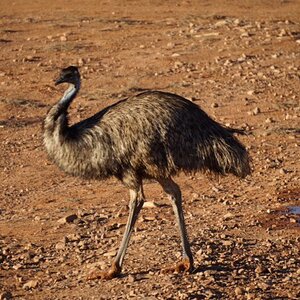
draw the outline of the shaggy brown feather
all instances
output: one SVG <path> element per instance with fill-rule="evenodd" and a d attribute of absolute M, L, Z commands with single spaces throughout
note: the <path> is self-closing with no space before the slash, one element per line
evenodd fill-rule
<path fill-rule="evenodd" d="M 147 91 L 119 102 L 103 110 L 91 117 L 68 128 L 67 111 L 63 111 L 56 121 L 52 124 L 57 114 L 58 107 L 54 106 L 50 111 L 45 121 L 45 144 L 50 157 L 67 173 L 88 178 L 104 178 L 110 176 L 123 177 L 124 172 L 136 174 L 141 177 L 154 178 L 168 177 L 182 171 L 186 172 L 209 171 L 223 175 L 229 173 L 243 178 L 250 173 L 249 161 L 246 149 L 234 136 L 231 130 L 224 127 L 212 119 L 194 103 L 177 95 L 158 91 Z"/>

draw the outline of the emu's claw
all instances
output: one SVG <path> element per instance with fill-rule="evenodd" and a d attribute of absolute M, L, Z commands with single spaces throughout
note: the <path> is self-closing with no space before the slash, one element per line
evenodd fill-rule
<path fill-rule="evenodd" d="M 88 275 L 87 280 L 93 280 L 98 279 L 109 280 L 119 276 L 121 272 L 121 268 L 119 267 L 115 264 L 113 264 L 110 269 L 106 271 L 94 270 Z"/>
<path fill-rule="evenodd" d="M 169 267 L 162 270 L 162 273 L 166 274 L 171 273 L 182 273 L 180 272 L 186 273 L 190 273 L 192 272 L 194 268 L 192 262 L 188 259 L 190 258 L 184 258 L 180 261 L 174 266 Z"/>

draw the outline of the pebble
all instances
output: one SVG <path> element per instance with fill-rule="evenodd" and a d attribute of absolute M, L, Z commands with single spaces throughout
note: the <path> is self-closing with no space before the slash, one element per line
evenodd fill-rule
<path fill-rule="evenodd" d="M 260 282 L 259 284 L 258 282 L 258 287 L 262 289 L 263 290 L 265 290 L 269 288 L 269 285 L 268 284 L 264 282 Z"/>
<path fill-rule="evenodd" d="M 166 49 L 172 49 L 176 46 L 175 45 L 173 42 L 169 42 L 166 47 L 168 48 Z"/>
<path fill-rule="evenodd" d="M 134 276 L 130 274 L 130 276 L 129 274 L 127 279 L 129 283 L 131 283 L 135 282 L 135 277 Z"/>
<path fill-rule="evenodd" d="M 27 290 L 36 288 L 38 285 L 38 281 L 36 280 L 31 280 L 27 282 L 23 285 L 23 289 Z"/>
<path fill-rule="evenodd" d="M 176 68 L 180 68 L 183 67 L 184 64 L 180 61 L 175 61 L 174 64 L 175 69 Z"/>
<path fill-rule="evenodd" d="M 253 115 L 256 115 L 260 113 L 261 111 L 259 107 L 255 107 L 253 111 Z"/>
<path fill-rule="evenodd" d="M 260 265 L 255 268 L 255 273 L 259 275 L 266 272 L 267 271 L 265 267 L 264 269 L 264 267 Z"/>
<path fill-rule="evenodd" d="M 79 217 L 75 214 L 71 214 L 71 215 L 66 216 L 58 220 L 59 225 L 60 224 L 71 223 L 76 219 Z"/>
<path fill-rule="evenodd" d="M 65 36 L 60 36 L 60 41 L 64 42 L 67 41 L 67 37 Z"/>
<path fill-rule="evenodd" d="M 288 32 L 284 29 L 281 29 L 281 30 L 278 36 L 281 37 L 288 36 Z"/>
<path fill-rule="evenodd" d="M 79 58 L 78 60 L 78 64 L 79 66 L 83 66 L 85 64 L 85 60 L 83 58 Z"/>
<path fill-rule="evenodd" d="M 286 169 L 282 168 L 279 170 L 279 173 L 283 175 L 288 173 L 288 171 Z"/>
<path fill-rule="evenodd" d="M 221 20 L 217 22 L 213 25 L 216 27 L 220 27 L 224 26 L 228 24 L 228 20 Z"/>
<path fill-rule="evenodd" d="M 75 242 L 80 240 L 81 238 L 82 237 L 78 234 L 70 234 L 65 237 L 66 239 L 66 241 Z"/>
<path fill-rule="evenodd" d="M 152 201 L 146 201 L 145 203 L 144 201 L 143 208 L 154 208 L 158 207 L 158 204 Z"/>
<path fill-rule="evenodd" d="M 237 295 L 238 296 L 243 294 L 243 289 L 239 287 L 236 287 L 235 290 L 235 295 Z"/>
<path fill-rule="evenodd" d="M 22 264 L 19 263 L 15 265 L 14 264 L 13 269 L 18 270 L 22 268 Z"/>
<path fill-rule="evenodd" d="M 233 21 L 234 25 L 239 26 L 241 25 L 241 21 L 238 19 L 236 19 Z"/>
<path fill-rule="evenodd" d="M 58 250 L 64 250 L 65 248 L 66 247 L 64 242 L 59 242 L 55 245 L 55 249 Z"/>
<path fill-rule="evenodd" d="M 231 213 L 228 213 L 223 216 L 223 220 L 228 220 L 233 218 L 235 216 Z"/>
<path fill-rule="evenodd" d="M 112 257 L 116 256 L 117 252 L 116 250 L 112 250 L 112 251 L 107 252 L 103 254 L 103 256 L 108 257 Z"/>
<path fill-rule="evenodd" d="M 240 35 L 241 38 L 246 37 L 250 37 L 250 34 L 247 32 L 245 32 Z"/>
<path fill-rule="evenodd" d="M 228 240 L 224 240 L 223 242 L 222 240 L 222 244 L 225 246 L 229 246 L 233 245 L 233 241 Z"/>
<path fill-rule="evenodd" d="M 266 119 L 265 122 L 266 123 L 274 123 L 274 119 L 270 117 Z"/>

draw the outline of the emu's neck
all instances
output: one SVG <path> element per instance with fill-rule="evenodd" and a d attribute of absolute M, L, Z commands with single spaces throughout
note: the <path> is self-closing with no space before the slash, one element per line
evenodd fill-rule
<path fill-rule="evenodd" d="M 68 124 L 67 111 L 70 105 L 75 98 L 80 88 L 80 81 L 75 84 L 70 84 L 70 85 L 62 97 L 57 104 L 52 107 L 48 113 L 44 123 L 44 126 L 45 134 L 50 133 L 51 133 L 52 136 L 54 132 L 57 129 L 59 134 L 63 134 L 68 127 Z"/>

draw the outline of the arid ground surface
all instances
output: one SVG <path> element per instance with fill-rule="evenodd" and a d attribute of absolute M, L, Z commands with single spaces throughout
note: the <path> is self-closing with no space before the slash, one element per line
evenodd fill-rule
<path fill-rule="evenodd" d="M 300 1 L 283 1 L 42 1 L 0 0 L 0 7 L 0 287 L 0 299 L 300 299 L 300 237 L 299 216 L 289 206 L 300 206 L 299 140 L 300 42 Z M 145 183 L 146 198 L 153 203 L 142 210 L 125 259 L 123 276 L 109 281 L 87 281 L 86 277 L 93 268 L 105 269 L 110 263 L 119 245 L 128 213 L 128 191 L 114 178 L 102 182 L 86 181 L 66 175 L 48 160 L 42 144 L 42 122 L 48 110 L 62 95 L 65 86 L 54 87 L 53 81 L 62 66 L 79 65 L 83 78 L 82 89 L 70 110 L 71 123 L 76 122 L 89 116 L 108 105 L 144 89 L 158 89 L 183 95 L 200 106 L 222 124 L 249 130 L 251 135 L 239 137 L 249 150 L 252 160 L 253 175 L 241 181 L 233 176 L 215 179 L 199 174 L 187 175 L 181 174 L 174 179 L 182 188 L 186 221 L 195 258 L 196 270 L 194 274 L 162 274 L 159 270 L 175 263 L 180 257 L 180 240 L 171 206 L 158 184 L 151 181 Z"/>

